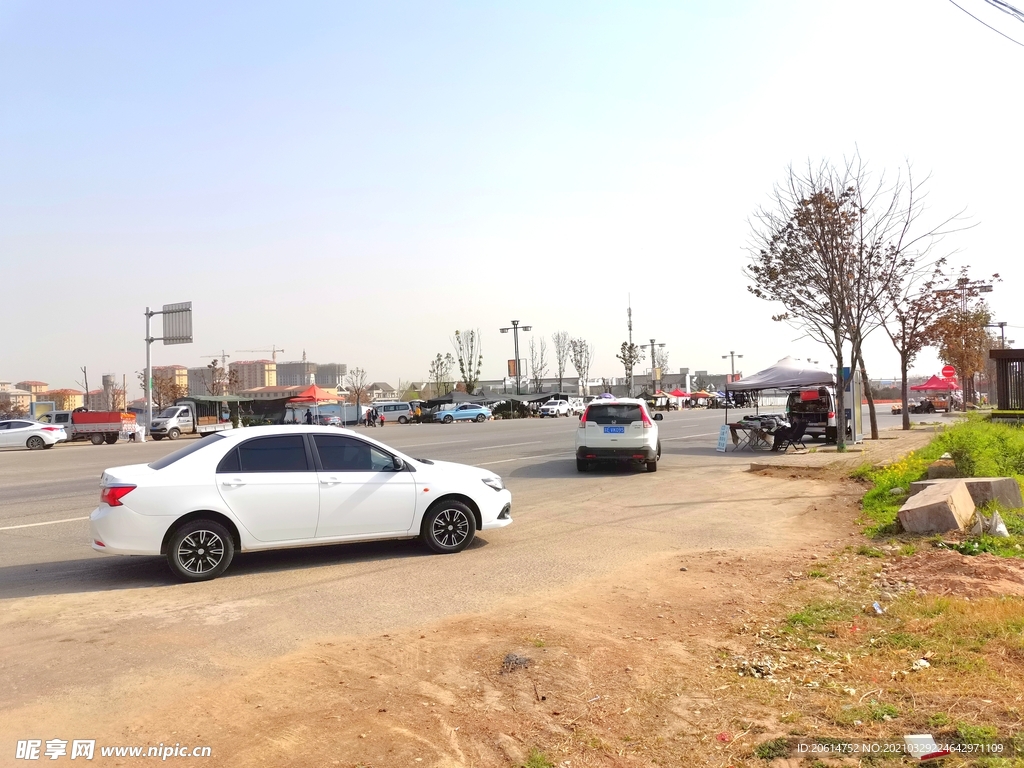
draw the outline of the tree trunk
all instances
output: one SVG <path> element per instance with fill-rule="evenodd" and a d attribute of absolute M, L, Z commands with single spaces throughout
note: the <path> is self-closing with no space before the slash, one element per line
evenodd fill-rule
<path fill-rule="evenodd" d="M 860 364 L 860 369 L 862 377 L 862 384 L 868 401 L 871 436 L 872 440 L 879 440 L 877 417 L 873 394 L 871 389 L 865 363 L 861 355 Z M 853 407 L 859 407 L 858 403 Z"/>
<path fill-rule="evenodd" d="M 909 408 L 908 383 L 908 361 L 906 353 L 901 354 L 901 381 L 902 429 L 908 432 L 911 428 Z"/>

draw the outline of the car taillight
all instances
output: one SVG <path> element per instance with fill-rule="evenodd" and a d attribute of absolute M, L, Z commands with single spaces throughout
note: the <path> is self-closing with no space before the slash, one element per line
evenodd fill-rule
<path fill-rule="evenodd" d="M 648 428 L 654 425 L 649 417 L 645 409 L 641 408 L 641 412 L 643 425 L 644 428 Z"/>
<path fill-rule="evenodd" d="M 105 503 L 109 506 L 113 507 L 122 505 L 121 499 L 137 487 L 134 485 L 123 485 L 119 486 L 111 486 L 102 488 L 100 499 L 101 503 Z"/>
<path fill-rule="evenodd" d="M 51 426 L 47 427 L 41 427 L 42 431 L 46 431 L 50 432 L 55 431 L 59 431 L 63 429 L 62 427 L 56 427 Z"/>
<path fill-rule="evenodd" d="M 580 418 L 580 422 L 579 427 L 581 428 L 585 428 L 589 407 L 587 407 Z"/>
<path fill-rule="evenodd" d="M 835 412 L 833 411 L 829 411 L 828 414 L 828 418 L 831 419 L 835 418 Z"/>

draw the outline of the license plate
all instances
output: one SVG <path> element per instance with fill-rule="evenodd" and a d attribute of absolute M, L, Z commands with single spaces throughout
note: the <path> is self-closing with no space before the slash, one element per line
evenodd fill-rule
<path fill-rule="evenodd" d="M 607 434 L 624 434 L 625 428 L 624 426 L 605 426 L 603 431 Z"/>

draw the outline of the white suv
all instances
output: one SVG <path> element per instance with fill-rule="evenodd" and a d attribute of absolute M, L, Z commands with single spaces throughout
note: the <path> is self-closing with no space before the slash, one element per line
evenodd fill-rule
<path fill-rule="evenodd" d="M 571 410 L 569 402 L 565 400 L 549 400 L 541 405 L 539 414 L 542 418 L 546 416 L 555 417 L 564 416 L 569 417 Z"/>
<path fill-rule="evenodd" d="M 659 412 L 651 416 L 644 401 L 631 398 L 614 399 L 596 399 L 589 404 L 581 417 L 575 440 L 577 468 L 581 473 L 587 471 L 593 463 L 608 461 L 641 461 L 645 463 L 648 472 L 656 472 L 661 453 L 658 424 L 654 423 L 663 419 Z"/>

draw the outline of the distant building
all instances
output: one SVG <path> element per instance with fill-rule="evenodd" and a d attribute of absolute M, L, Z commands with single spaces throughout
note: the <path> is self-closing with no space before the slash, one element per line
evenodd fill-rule
<path fill-rule="evenodd" d="M 77 408 L 83 407 L 85 394 L 83 391 L 74 389 L 59 389 L 57 390 L 49 390 L 35 394 L 35 401 L 53 401 L 55 405 L 55 410 L 73 410 Z"/>
<path fill-rule="evenodd" d="M 107 394 L 103 389 L 89 390 L 84 396 L 84 407 L 90 410 L 95 410 L 100 411 L 107 410 L 108 406 L 107 399 Z"/>
<path fill-rule="evenodd" d="M 241 361 L 229 363 L 229 375 L 233 374 L 236 379 L 236 389 L 241 390 L 248 390 L 261 387 L 273 387 L 278 385 L 277 376 L 277 365 L 271 360 L 256 360 L 254 361 Z"/>
<path fill-rule="evenodd" d="M 292 386 L 303 385 L 308 386 L 310 382 L 310 376 L 316 376 L 318 369 L 317 364 L 305 360 L 278 363 L 276 367 L 276 380 L 278 386 Z M 319 379 L 315 383 L 320 384 Z"/>
<path fill-rule="evenodd" d="M 210 368 L 204 366 L 202 367 L 187 368 L 187 382 L 188 394 L 191 396 L 205 396 L 213 393 L 213 389 L 212 372 Z"/>
<path fill-rule="evenodd" d="M 10 408 L 20 411 L 28 411 L 30 405 L 32 401 L 32 395 L 30 391 L 14 387 L 9 381 L 0 381 L 0 411 Z"/>
<path fill-rule="evenodd" d="M 48 387 L 48 384 L 40 381 L 26 380 L 26 381 L 17 382 L 15 387 L 20 390 L 28 391 L 31 396 L 31 401 L 34 402 L 41 398 L 36 397 L 46 391 Z"/>
<path fill-rule="evenodd" d="M 372 382 L 367 389 L 367 396 L 372 400 L 397 400 L 399 396 L 399 392 L 393 387 L 385 382 Z"/>
<path fill-rule="evenodd" d="M 347 364 L 328 363 L 326 364 L 316 364 L 316 384 L 325 389 L 335 388 L 339 386 L 344 386 L 344 380 L 347 374 Z"/>
<path fill-rule="evenodd" d="M 188 388 L 189 382 L 189 369 L 184 366 L 178 365 L 167 365 L 165 366 L 154 366 L 152 369 L 154 378 L 173 377 L 173 383 L 177 386 L 183 388 Z"/>

